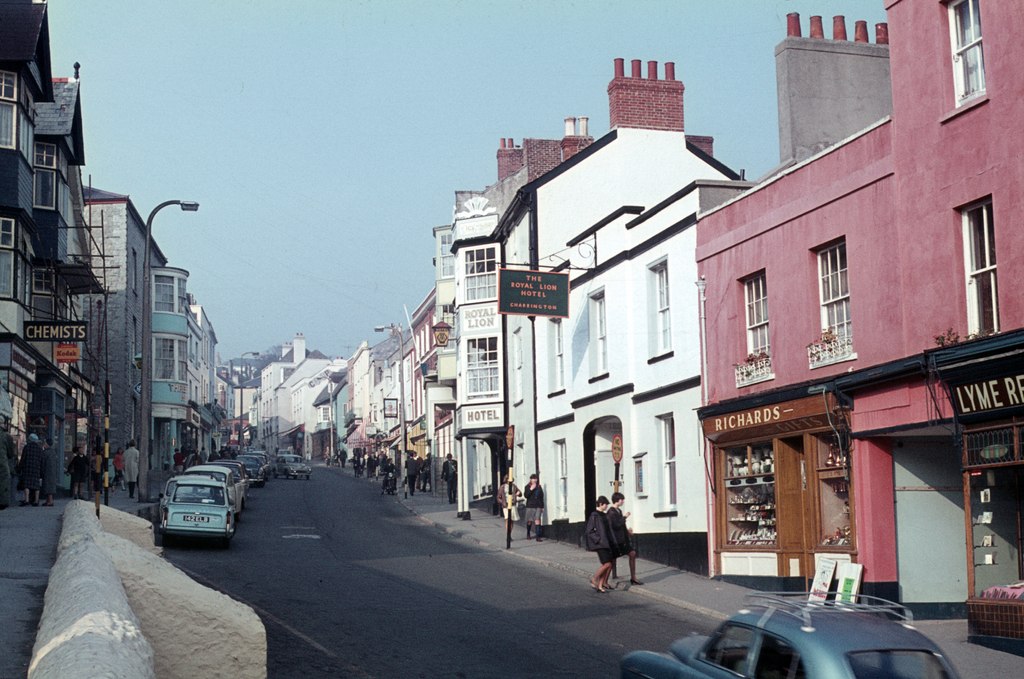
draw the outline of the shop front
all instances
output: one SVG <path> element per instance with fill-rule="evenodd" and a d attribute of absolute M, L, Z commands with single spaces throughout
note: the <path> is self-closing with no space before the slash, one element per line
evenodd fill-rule
<path fill-rule="evenodd" d="M 703 433 L 713 446 L 714 552 L 717 572 L 726 580 L 760 589 L 807 591 L 820 560 L 825 557 L 840 563 L 857 561 L 855 494 L 848 421 L 849 406 L 827 392 L 770 403 L 763 398 L 756 406 L 737 409 L 722 405 L 701 409 Z"/>
<path fill-rule="evenodd" d="M 967 544 L 967 611 L 970 641 L 1024 656 L 1024 478 L 1024 333 L 1015 333 L 948 350 L 935 354 L 936 366 L 948 390 L 956 415 L 956 437 L 962 452 L 964 515 Z"/>

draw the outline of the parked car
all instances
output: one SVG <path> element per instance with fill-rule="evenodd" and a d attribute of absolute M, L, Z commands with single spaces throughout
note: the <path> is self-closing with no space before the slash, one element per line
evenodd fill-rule
<path fill-rule="evenodd" d="M 289 478 L 298 478 L 303 475 L 307 481 L 311 475 L 311 468 L 302 457 L 292 454 L 283 454 L 277 456 L 273 474 L 274 477 L 283 476 Z"/>
<path fill-rule="evenodd" d="M 244 453 L 243 456 L 250 457 L 255 457 L 260 460 L 262 468 L 264 469 L 265 475 L 264 481 L 271 475 L 273 466 L 270 455 L 263 451 L 253 451 Z"/>
<path fill-rule="evenodd" d="M 172 537 L 189 537 L 217 540 L 227 549 L 236 527 L 233 509 L 228 499 L 228 487 L 221 481 L 202 475 L 177 476 L 167 483 L 170 494 L 162 498 L 160 523 L 156 530 L 156 544 L 165 546 Z"/>
<path fill-rule="evenodd" d="M 243 510 L 247 503 L 247 490 L 251 482 L 248 472 L 244 464 L 237 460 L 218 459 L 207 463 L 208 465 L 224 467 L 230 469 L 238 476 L 241 481 L 241 503 Z"/>
<path fill-rule="evenodd" d="M 245 484 L 232 469 L 211 463 L 204 465 L 197 465 L 189 468 L 185 471 L 184 476 L 203 476 L 215 479 L 223 483 L 228 487 L 229 503 L 234 509 L 236 520 L 244 509 L 244 492 Z"/>
<path fill-rule="evenodd" d="M 265 485 L 266 477 L 266 471 L 263 466 L 261 459 L 255 456 L 241 455 L 236 459 L 244 464 L 249 475 L 251 486 L 261 487 Z"/>
<path fill-rule="evenodd" d="M 860 596 L 857 604 L 807 602 L 807 595 L 751 595 L 750 606 L 725 621 L 710 637 L 696 635 L 676 640 L 666 653 L 635 651 L 624 656 L 620 662 L 620 678 L 718 679 L 742 677 L 792 679 L 954 679 L 958 676 L 941 651 L 930 639 L 912 627 L 910 614 L 898 604 L 871 597 Z"/>

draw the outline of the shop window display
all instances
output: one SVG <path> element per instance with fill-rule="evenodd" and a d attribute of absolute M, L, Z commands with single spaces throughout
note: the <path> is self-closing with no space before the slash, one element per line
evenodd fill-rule
<path fill-rule="evenodd" d="M 725 458 L 726 469 L 724 482 L 727 499 L 727 527 L 726 544 L 736 546 L 775 546 L 777 541 L 774 463 L 774 454 L 770 442 L 726 449 Z"/>
<path fill-rule="evenodd" d="M 850 514 L 850 482 L 848 453 L 833 445 L 831 436 L 818 437 L 817 467 L 820 527 L 819 546 L 846 547 L 852 546 L 852 540 Z"/>

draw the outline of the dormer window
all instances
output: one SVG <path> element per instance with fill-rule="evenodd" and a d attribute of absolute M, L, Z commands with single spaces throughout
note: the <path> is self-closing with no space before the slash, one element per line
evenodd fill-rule
<path fill-rule="evenodd" d="M 56 189 L 57 149 L 56 145 L 37 141 L 34 146 L 34 199 L 33 204 L 35 208 L 56 209 Z"/>

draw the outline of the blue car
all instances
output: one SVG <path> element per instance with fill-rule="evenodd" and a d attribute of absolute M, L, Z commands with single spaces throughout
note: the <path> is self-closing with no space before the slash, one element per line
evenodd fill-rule
<path fill-rule="evenodd" d="M 183 537 L 217 540 L 226 549 L 235 533 L 235 521 L 226 486 L 223 482 L 205 476 L 187 475 L 177 477 L 168 486 L 168 494 L 161 498 L 161 516 L 156 535 L 158 544 L 166 545 L 172 537 Z"/>
<path fill-rule="evenodd" d="M 675 641 L 666 653 L 634 651 L 620 660 L 620 676 L 624 679 L 736 679 L 741 676 L 756 679 L 958 679 L 958 675 L 938 647 L 910 625 L 910 614 L 897 604 L 870 597 L 858 597 L 858 603 L 808 602 L 806 594 L 798 595 L 752 595 L 748 606 L 722 624 L 710 637 L 696 635 Z"/>

